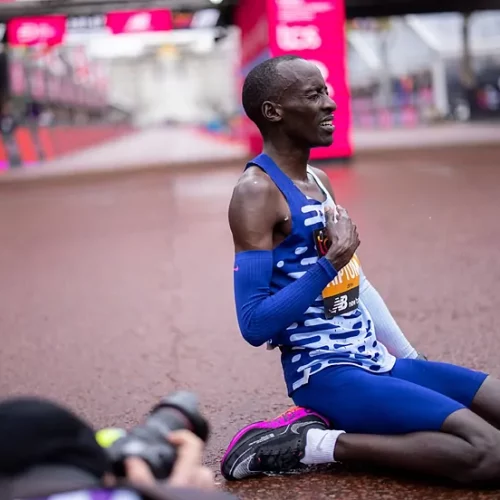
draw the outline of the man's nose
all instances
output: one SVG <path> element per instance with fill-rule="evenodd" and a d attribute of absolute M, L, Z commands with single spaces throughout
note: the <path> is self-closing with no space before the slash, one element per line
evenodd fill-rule
<path fill-rule="evenodd" d="M 331 113 L 335 112 L 337 109 L 337 105 L 335 101 L 334 101 L 328 94 L 324 100 L 324 102 L 323 109 L 328 112 Z"/>

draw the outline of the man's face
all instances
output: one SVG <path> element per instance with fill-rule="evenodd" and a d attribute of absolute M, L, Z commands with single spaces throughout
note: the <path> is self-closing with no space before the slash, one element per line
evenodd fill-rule
<path fill-rule="evenodd" d="M 336 104 L 328 94 L 327 88 L 323 77 L 316 65 L 304 60 L 295 60 L 281 63 L 279 67 L 279 71 L 285 83 L 285 89 L 275 108 L 276 117 L 270 121 L 275 121 L 280 125 L 283 132 L 297 143 L 306 147 L 329 146 L 333 141 L 334 126 L 332 122 L 334 112 L 337 108 Z"/>

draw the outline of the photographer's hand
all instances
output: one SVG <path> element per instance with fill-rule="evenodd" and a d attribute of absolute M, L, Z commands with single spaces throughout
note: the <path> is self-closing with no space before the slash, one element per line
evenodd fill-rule
<path fill-rule="evenodd" d="M 173 470 L 167 482 L 170 486 L 197 488 L 207 490 L 215 489 L 214 476 L 210 469 L 202 465 L 204 445 L 203 441 L 194 434 L 186 430 L 181 430 L 173 432 L 169 435 L 168 439 L 173 445 L 177 447 L 177 459 L 174 465 Z"/>
<path fill-rule="evenodd" d="M 169 486 L 184 488 L 194 488 L 208 490 L 215 489 L 214 477 L 209 468 L 202 466 L 203 451 L 204 445 L 203 441 L 190 431 L 184 430 L 181 430 L 170 433 L 169 440 L 177 449 L 177 459 L 175 463 L 171 474 L 166 482 Z M 126 479 L 132 483 L 147 485 L 154 485 L 158 482 L 153 475 L 147 463 L 139 457 L 130 457 L 125 460 Z"/>
<path fill-rule="evenodd" d="M 124 463 L 125 465 L 126 479 L 132 483 L 137 483 L 147 485 L 153 485 L 157 482 L 150 469 L 148 465 L 143 459 L 136 457 L 128 457 Z"/>

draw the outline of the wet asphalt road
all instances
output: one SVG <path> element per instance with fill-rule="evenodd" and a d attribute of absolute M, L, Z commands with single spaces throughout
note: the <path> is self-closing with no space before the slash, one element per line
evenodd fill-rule
<path fill-rule="evenodd" d="M 220 169 L 170 170 L 64 181 L 0 185 L 0 281 L 1 285 L 0 324 L 2 347 L 0 354 L 0 395 L 35 393 L 67 403 L 97 426 L 136 424 L 158 398 L 176 389 L 192 389 L 200 395 L 203 410 L 214 424 L 206 458 L 215 471 L 220 457 L 233 434 L 246 423 L 275 415 L 292 403 L 287 399 L 277 354 L 245 345 L 237 329 L 232 297 L 232 247 L 227 222 L 227 205 L 241 165 Z M 431 358 L 459 363 L 500 375 L 498 356 L 500 349 L 497 315 L 500 305 L 500 196 L 500 147 L 389 154 L 360 160 L 347 168 L 328 168 L 339 202 L 348 208 L 359 227 L 362 242 L 359 253 L 368 277 L 384 297 L 410 340 Z M 387 474 L 328 467 L 321 471 L 298 476 L 260 479 L 222 486 L 247 499 L 274 498 L 402 499 L 453 498 L 458 500 L 500 497 L 500 493 L 460 491 L 413 478 L 396 478 Z"/>

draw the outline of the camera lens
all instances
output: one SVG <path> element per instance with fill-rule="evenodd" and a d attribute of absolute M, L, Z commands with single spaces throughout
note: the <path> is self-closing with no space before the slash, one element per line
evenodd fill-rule
<path fill-rule="evenodd" d="M 96 438 L 101 445 L 107 449 L 113 465 L 113 473 L 121 478 L 125 475 L 124 466 L 124 459 L 133 456 L 141 458 L 148 463 L 154 476 L 158 479 L 166 479 L 170 474 L 176 459 L 176 448 L 167 441 L 170 433 L 177 430 L 186 429 L 194 433 L 201 439 L 206 442 L 209 434 L 209 424 L 199 412 L 198 399 L 195 394 L 185 391 L 179 391 L 163 399 L 153 408 L 143 424 L 135 427 L 125 434 L 121 433 L 119 429 L 103 429 L 96 434 Z"/>

